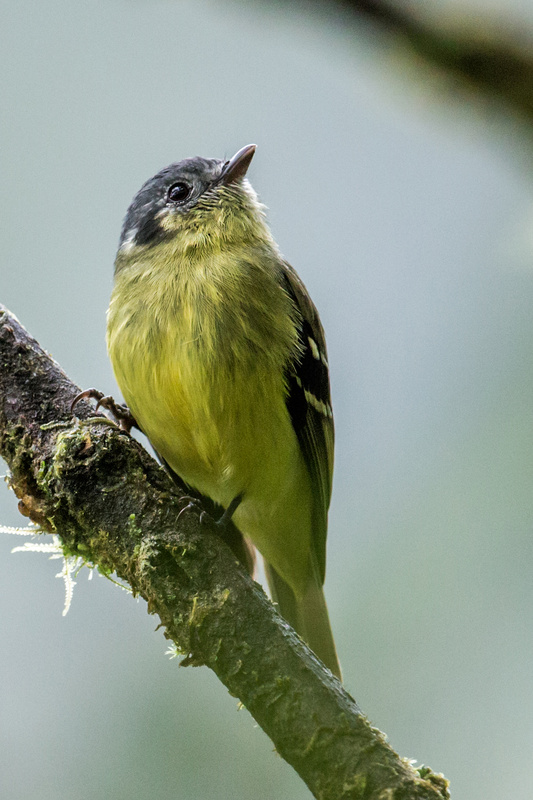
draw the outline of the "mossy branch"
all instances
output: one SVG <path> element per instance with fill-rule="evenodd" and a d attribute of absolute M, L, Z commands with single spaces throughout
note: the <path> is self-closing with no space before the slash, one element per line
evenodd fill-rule
<path fill-rule="evenodd" d="M 211 667 L 233 696 L 240 699 L 274 743 L 278 753 L 294 767 L 316 797 L 325 800 L 439 800 L 449 797 L 445 779 L 425 768 L 417 771 L 391 749 L 380 732 L 373 728 L 337 679 L 330 674 L 278 614 L 259 586 L 244 571 L 222 539 L 199 523 L 196 511 L 177 517 L 184 504 L 170 478 L 138 443 L 81 402 L 75 419 L 69 409 L 78 389 L 9 312 L 0 305 L 0 453 L 11 468 L 11 486 L 19 499 L 19 510 L 44 529 L 57 534 L 67 555 L 77 555 L 128 582 L 134 593 L 146 599 L 149 613 L 158 614 L 165 633 L 187 657 L 186 663 Z"/>

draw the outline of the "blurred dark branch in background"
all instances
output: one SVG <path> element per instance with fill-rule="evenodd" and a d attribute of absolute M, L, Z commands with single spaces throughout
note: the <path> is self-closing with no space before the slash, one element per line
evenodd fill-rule
<path fill-rule="evenodd" d="M 11 469 L 10 484 L 19 499 L 19 510 L 46 531 L 58 534 L 65 554 L 81 557 L 107 574 L 115 573 L 148 602 L 148 611 L 158 615 L 166 635 L 187 657 L 183 663 L 209 666 L 234 696 L 239 698 L 272 740 L 279 754 L 296 770 L 316 797 L 322 800 L 445 800 L 448 796 L 446 780 L 423 767 L 418 771 L 394 752 L 380 732 L 372 728 L 351 697 L 277 613 L 261 589 L 250 578 L 218 535 L 199 523 L 197 511 L 179 516 L 184 503 L 170 478 L 136 441 L 103 417 L 96 418 L 88 403 L 80 403 L 75 419 L 69 407 L 78 389 L 5 308 L 0 306 L 0 453 Z"/>
<path fill-rule="evenodd" d="M 520 30 L 511 23 L 503 25 L 489 16 L 473 15 L 457 17 L 439 20 L 433 5 L 433 16 L 417 14 L 413 3 L 409 10 L 403 10 L 396 4 L 382 0 L 338 0 L 341 6 L 351 10 L 356 17 L 374 24 L 381 29 L 403 41 L 414 53 L 454 77 L 467 83 L 469 88 L 485 94 L 490 99 L 495 99 L 533 123 L 533 31 Z"/>

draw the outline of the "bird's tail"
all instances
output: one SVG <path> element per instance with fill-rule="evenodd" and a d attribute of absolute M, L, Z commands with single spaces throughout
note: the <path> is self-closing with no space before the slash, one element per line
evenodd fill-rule
<path fill-rule="evenodd" d="M 322 661 L 338 678 L 342 680 L 341 672 L 330 624 L 323 588 L 318 579 L 312 577 L 309 581 L 307 589 L 302 599 L 298 598 L 289 586 L 273 567 L 265 562 L 265 570 L 273 601 L 277 604 L 280 613 L 299 634 Z"/>

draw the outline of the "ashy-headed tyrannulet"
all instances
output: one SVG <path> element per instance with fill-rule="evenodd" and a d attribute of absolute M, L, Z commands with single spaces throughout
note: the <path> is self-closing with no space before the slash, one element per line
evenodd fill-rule
<path fill-rule="evenodd" d="M 323 592 L 327 519 L 331 490 L 334 436 L 324 333 L 315 307 L 295 271 L 284 261 L 266 223 L 262 206 L 245 176 L 256 147 L 249 144 L 228 161 L 194 157 L 169 166 L 147 181 L 133 200 L 125 218 L 115 266 L 115 280 L 108 315 L 107 342 L 115 375 L 132 415 L 166 465 L 190 487 L 221 506 L 242 534 L 262 553 L 272 594 L 281 612 L 331 670 L 340 675 Z"/>

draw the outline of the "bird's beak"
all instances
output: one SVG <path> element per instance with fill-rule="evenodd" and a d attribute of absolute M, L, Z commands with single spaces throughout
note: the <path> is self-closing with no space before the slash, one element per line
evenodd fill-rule
<path fill-rule="evenodd" d="M 224 186 L 235 182 L 241 179 L 245 176 L 256 149 L 256 144 L 251 144 L 240 149 L 224 166 L 219 180 Z"/>

